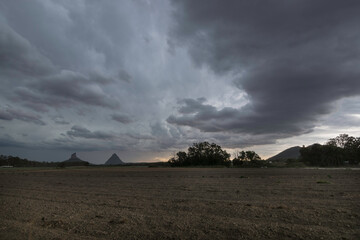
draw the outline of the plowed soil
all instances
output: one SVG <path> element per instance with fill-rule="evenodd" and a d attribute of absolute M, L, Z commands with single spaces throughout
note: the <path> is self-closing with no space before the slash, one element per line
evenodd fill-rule
<path fill-rule="evenodd" d="M 0 170 L 0 239 L 228 239 L 360 239 L 360 170 L 332 169 L 245 169 L 223 168 L 167 168 L 121 167 L 107 168 L 89 167 L 81 169 L 50 169 L 30 170 L 4 169 Z"/>

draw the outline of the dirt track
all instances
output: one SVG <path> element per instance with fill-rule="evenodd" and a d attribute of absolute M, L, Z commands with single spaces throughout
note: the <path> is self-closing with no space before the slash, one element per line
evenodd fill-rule
<path fill-rule="evenodd" d="M 353 170 L 279 169 L 213 169 L 199 168 L 195 169 L 153 168 L 89 168 L 83 169 L 20 171 L 13 169 L 0 170 L 0 239 L 360 239 L 360 171 Z"/>

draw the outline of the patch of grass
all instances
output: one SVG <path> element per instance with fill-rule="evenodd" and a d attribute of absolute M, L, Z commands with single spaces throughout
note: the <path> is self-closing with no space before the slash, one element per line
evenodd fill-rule
<path fill-rule="evenodd" d="M 330 184 L 330 182 L 321 180 L 320 180 L 315 183 L 319 184 Z"/>
<path fill-rule="evenodd" d="M 108 222 L 108 223 L 113 225 L 114 224 L 124 224 L 127 222 L 123 219 L 113 219 Z"/>
<path fill-rule="evenodd" d="M 327 175 L 327 177 L 331 179 L 333 177 L 331 175 Z"/>

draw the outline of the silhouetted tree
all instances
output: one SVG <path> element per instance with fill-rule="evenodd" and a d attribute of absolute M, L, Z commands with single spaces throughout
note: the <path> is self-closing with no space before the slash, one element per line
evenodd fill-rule
<path fill-rule="evenodd" d="M 351 146 L 355 143 L 356 139 L 356 138 L 353 137 L 348 135 L 349 134 L 340 134 L 340 135 L 334 138 L 330 138 L 326 145 L 336 146 L 342 148 L 346 148 Z"/>
<path fill-rule="evenodd" d="M 233 165 L 236 166 L 250 166 L 248 167 L 254 166 L 254 167 L 262 165 L 262 162 L 257 163 L 259 162 L 257 161 L 261 161 L 261 159 L 259 155 L 256 152 L 252 151 L 243 151 L 235 153 L 235 156 L 233 160 Z"/>
<path fill-rule="evenodd" d="M 324 145 L 318 144 L 314 144 L 310 146 L 301 148 L 300 150 L 301 158 L 304 163 L 309 165 L 320 166 L 340 166 L 347 162 L 351 164 L 358 164 L 360 157 L 360 138 L 356 138 L 345 134 L 340 134 L 338 137 L 332 138 Z"/>
<path fill-rule="evenodd" d="M 181 151 L 177 153 L 176 152 L 176 156 L 172 158 L 168 161 L 171 166 L 186 166 L 190 165 L 190 161 L 188 160 L 186 152 Z"/>
<path fill-rule="evenodd" d="M 356 138 L 347 134 L 340 134 L 340 135 L 334 138 L 329 139 L 329 140 L 326 144 L 326 145 L 335 146 L 341 148 L 343 153 L 344 161 L 347 161 L 352 164 L 358 164 L 360 160 L 360 138 L 358 137 Z"/>

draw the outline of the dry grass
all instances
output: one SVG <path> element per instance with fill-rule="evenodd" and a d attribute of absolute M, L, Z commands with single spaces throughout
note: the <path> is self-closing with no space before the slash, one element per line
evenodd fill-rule
<path fill-rule="evenodd" d="M 293 169 L 259 169 L 177 168 L 86 168 L 80 169 L 0 171 L 0 239 L 291 239 L 360 239 L 360 171 L 341 170 Z M 319 179 L 326 179 L 331 173 L 331 184 L 318 184 Z"/>

